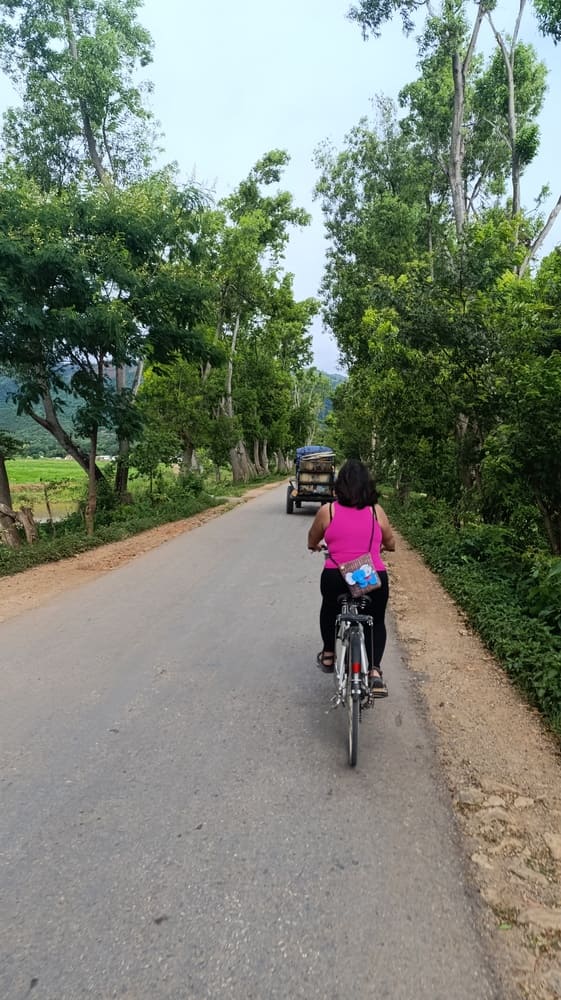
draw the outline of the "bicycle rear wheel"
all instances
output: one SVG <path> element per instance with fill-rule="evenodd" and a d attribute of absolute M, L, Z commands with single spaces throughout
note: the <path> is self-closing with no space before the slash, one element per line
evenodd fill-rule
<path fill-rule="evenodd" d="M 360 637 L 352 635 L 348 648 L 347 696 L 348 732 L 348 749 L 349 763 L 351 767 L 356 766 L 358 757 L 358 746 L 360 711 L 360 687 L 352 682 L 357 677 L 356 668 L 357 663 L 360 671 L 361 657 L 361 648 Z"/>

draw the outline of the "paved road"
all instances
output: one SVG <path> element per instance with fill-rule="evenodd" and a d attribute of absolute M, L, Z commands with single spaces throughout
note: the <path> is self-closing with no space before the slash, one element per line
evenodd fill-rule
<path fill-rule="evenodd" d="M 319 998 L 327 1000 L 486 1000 L 499 997 L 478 931 L 477 907 L 466 885 L 448 800 L 411 679 L 393 638 L 385 661 L 392 694 L 362 725 L 359 766 L 353 772 L 346 763 L 343 714 L 327 711 L 332 681 L 316 669 L 319 559 L 304 550 L 312 509 L 284 516 L 284 489 L 274 490 L 118 569 L 0 627 L 2 788 L 0 819 L 0 997 L 4 1000 L 120 1000 Z"/>

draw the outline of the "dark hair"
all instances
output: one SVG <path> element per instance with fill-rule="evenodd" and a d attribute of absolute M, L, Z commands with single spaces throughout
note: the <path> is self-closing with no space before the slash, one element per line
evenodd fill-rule
<path fill-rule="evenodd" d="M 335 485 L 335 492 L 339 503 L 343 506 L 361 508 L 374 505 L 378 499 L 378 493 L 368 468 L 361 461 L 354 459 L 348 459 L 343 465 L 339 471 Z"/>

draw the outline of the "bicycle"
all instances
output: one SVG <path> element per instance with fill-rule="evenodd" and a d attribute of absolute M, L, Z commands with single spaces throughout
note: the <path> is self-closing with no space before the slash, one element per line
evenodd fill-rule
<path fill-rule="evenodd" d="M 369 626 L 372 634 L 373 616 L 363 613 L 370 602 L 367 595 L 355 598 L 349 594 L 338 597 L 342 609 L 336 620 L 335 663 L 334 673 L 336 688 L 336 692 L 332 699 L 333 708 L 343 705 L 347 709 L 348 727 L 348 753 L 350 767 L 356 766 L 358 755 L 358 746 L 359 726 L 363 710 L 372 707 L 375 699 L 369 683 L 369 668 L 364 629 L 364 625 Z"/>

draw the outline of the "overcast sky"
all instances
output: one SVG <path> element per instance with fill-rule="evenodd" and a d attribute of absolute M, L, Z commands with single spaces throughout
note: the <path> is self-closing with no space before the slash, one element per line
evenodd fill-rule
<path fill-rule="evenodd" d="M 324 242 L 319 205 L 311 198 L 317 174 L 313 162 L 314 149 L 326 138 L 340 146 L 345 134 L 362 116 L 371 114 L 371 99 L 380 92 L 395 98 L 401 86 L 417 77 L 415 39 L 404 39 L 398 21 L 384 27 L 382 39 L 363 42 L 359 28 L 345 19 L 351 0 L 287 0 L 275 4 L 260 0 L 215 0 L 205 3 L 182 0 L 145 0 L 138 17 L 154 38 L 154 61 L 146 73 L 154 85 L 151 106 L 164 131 L 165 159 L 178 161 L 183 179 L 192 176 L 214 188 L 220 197 L 234 188 L 263 153 L 273 148 L 287 149 L 292 159 L 284 184 L 313 216 L 311 228 L 292 237 L 286 267 L 294 273 L 297 297 L 316 296 L 323 266 Z M 537 163 L 532 166 L 523 185 L 523 200 L 528 207 L 543 184 L 551 184 L 550 206 L 559 194 L 559 96 L 561 92 L 561 50 L 539 36 L 528 12 L 523 23 L 522 39 L 532 41 L 551 70 L 550 90 L 542 120 L 542 149 Z M 314 332 L 315 363 L 325 371 L 337 371 L 337 347 L 317 322 Z M 517 3 L 499 3 L 494 20 L 503 31 L 511 28 Z M 0 107 L 13 99 L 5 82 L 0 81 Z M 557 232 L 552 242 L 561 242 Z"/>

